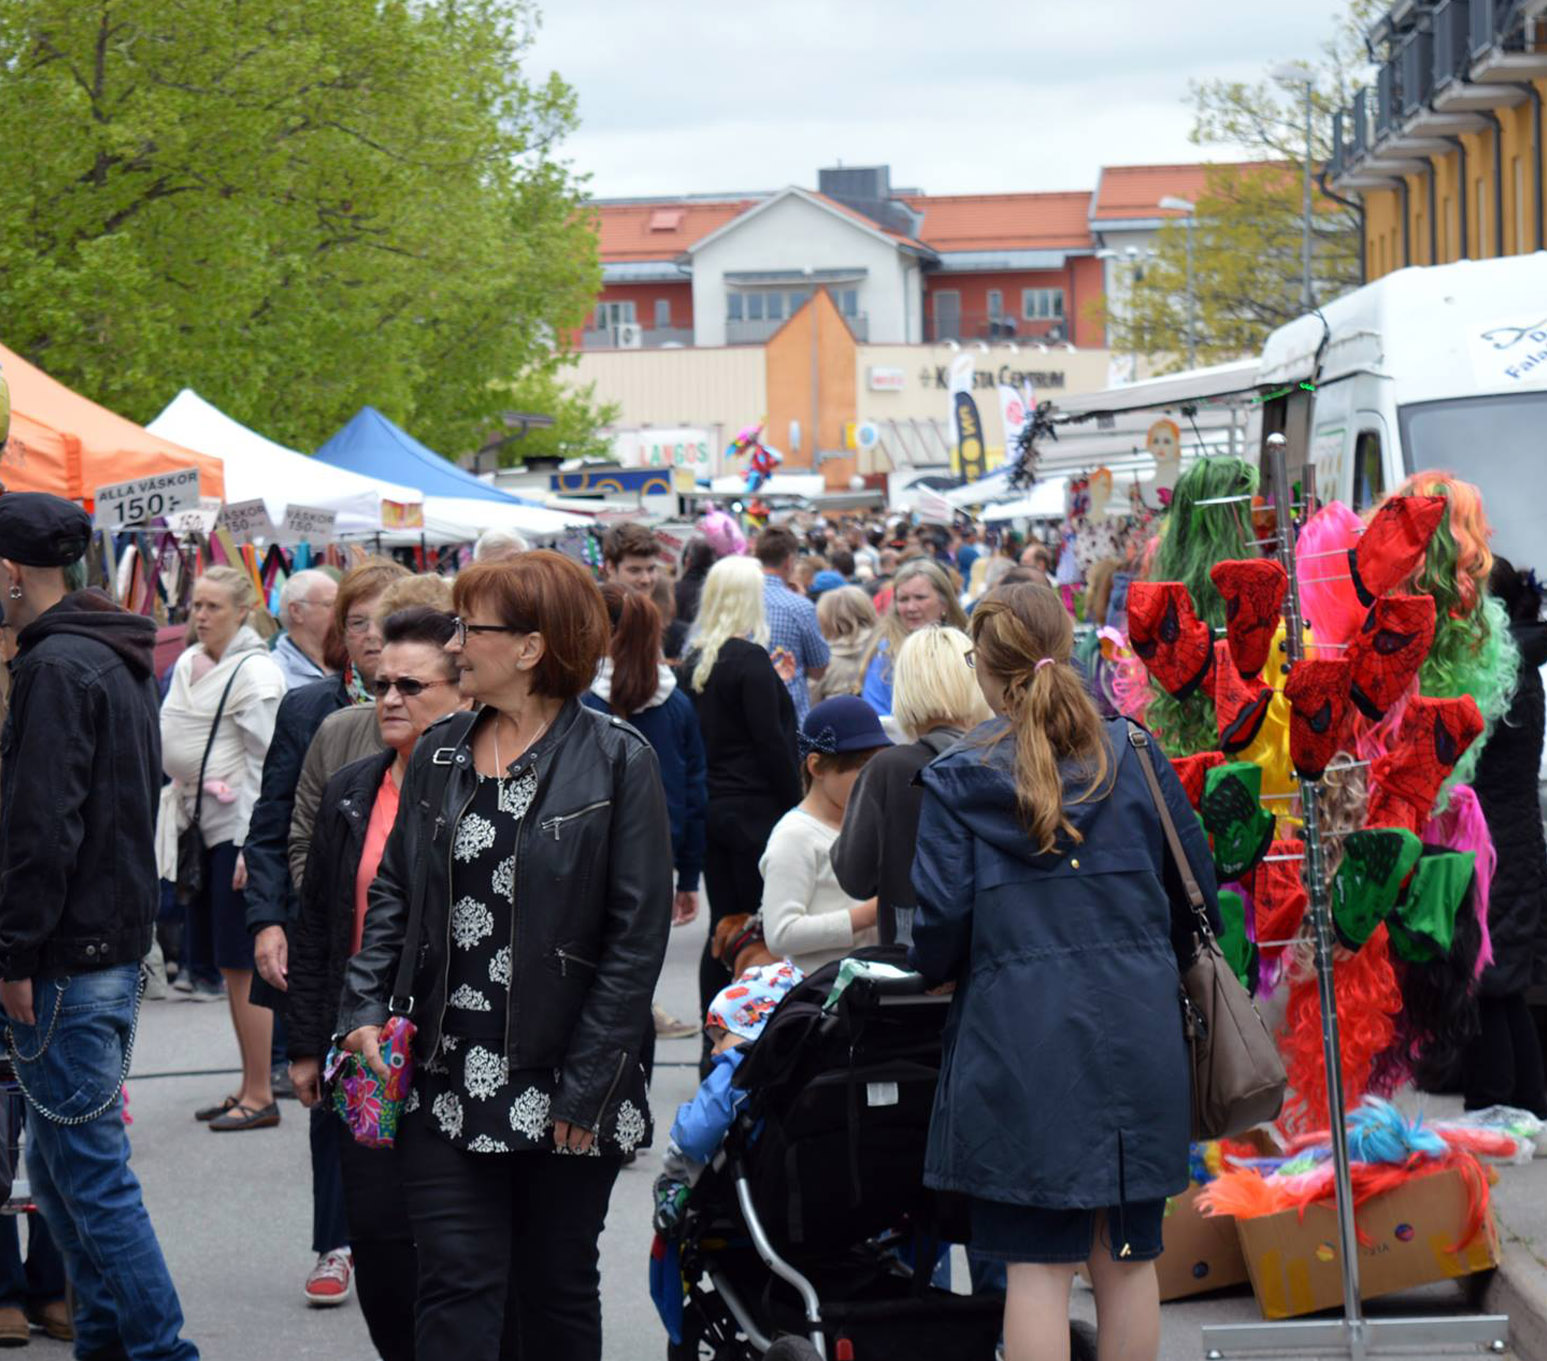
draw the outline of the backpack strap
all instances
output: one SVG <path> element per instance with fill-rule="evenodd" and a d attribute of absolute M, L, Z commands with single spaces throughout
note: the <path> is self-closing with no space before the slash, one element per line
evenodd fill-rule
<path fill-rule="evenodd" d="M 242 666 L 256 654 L 250 652 L 240 658 L 233 669 L 219 699 L 201 761 L 199 776 L 191 822 L 192 828 L 198 828 L 201 822 L 203 793 L 206 773 L 219 725 L 232 689 Z"/>
<path fill-rule="evenodd" d="M 411 993 L 426 902 L 428 872 L 434 846 L 440 830 L 445 796 L 458 751 L 467 740 L 479 713 L 457 713 L 425 733 L 421 740 L 434 738 L 437 744 L 431 754 L 418 807 L 423 821 L 433 829 L 429 845 L 423 848 L 415 862 L 410 897 L 409 915 L 393 991 L 388 1006 L 390 1015 L 409 1016 L 416 1001 Z"/>

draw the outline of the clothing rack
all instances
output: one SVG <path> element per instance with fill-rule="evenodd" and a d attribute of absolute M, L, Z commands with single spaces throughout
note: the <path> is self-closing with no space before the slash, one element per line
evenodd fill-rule
<path fill-rule="evenodd" d="M 1370 1319 L 1365 1316 L 1360 1292 L 1359 1253 L 1346 1126 L 1346 1103 L 1340 1055 L 1339 1021 L 1334 982 L 1333 934 L 1318 794 L 1320 780 L 1302 779 L 1304 863 L 1323 1035 L 1323 1048 L 1334 1171 L 1335 1208 L 1343 1292 L 1343 1317 L 1332 1319 L 1204 1326 L 1201 1333 L 1206 1361 L 1269 1351 L 1311 1357 L 1347 1356 L 1359 1361 L 1371 1353 L 1440 1347 L 1501 1353 L 1506 1349 L 1509 1319 L 1504 1315 Z M 1296 530 L 1291 516 L 1279 516 L 1276 536 L 1278 556 L 1289 578 L 1283 609 L 1291 668 L 1304 658 L 1303 620 L 1295 555 Z M 1291 503 L 1286 440 L 1280 433 L 1266 439 L 1266 454 L 1276 505 Z"/>

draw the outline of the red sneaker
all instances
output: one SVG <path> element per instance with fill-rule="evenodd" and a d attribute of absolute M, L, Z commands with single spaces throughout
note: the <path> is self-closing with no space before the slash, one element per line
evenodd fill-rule
<path fill-rule="evenodd" d="M 353 1268 L 352 1251 L 348 1248 L 339 1248 L 321 1255 L 306 1280 L 303 1291 L 308 1304 L 319 1307 L 331 1307 L 344 1304 L 351 1297 Z"/>

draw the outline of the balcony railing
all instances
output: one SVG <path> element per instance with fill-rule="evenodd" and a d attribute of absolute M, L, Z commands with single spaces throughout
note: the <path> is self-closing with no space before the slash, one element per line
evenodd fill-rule
<path fill-rule="evenodd" d="M 1482 57 L 1495 47 L 1503 45 L 1513 17 L 1514 0 L 1472 0 L 1470 8 L 1470 44 L 1471 54 L 1474 59 Z"/>
<path fill-rule="evenodd" d="M 726 342 L 731 345 L 756 344 L 767 341 L 786 324 L 788 318 L 754 320 L 726 320 Z M 864 342 L 869 340 L 868 315 L 861 313 L 853 315 L 843 317 L 858 341 Z"/>
<path fill-rule="evenodd" d="M 1437 91 L 1455 80 L 1465 80 L 1470 62 L 1470 0 L 1442 0 L 1434 14 L 1433 83 Z"/>
<path fill-rule="evenodd" d="M 1389 134 L 1394 127 L 1398 89 L 1397 62 L 1389 61 L 1381 66 L 1377 74 L 1376 93 L 1376 107 L 1374 117 L 1376 139 L 1380 140 Z"/>
<path fill-rule="evenodd" d="M 1368 87 L 1361 87 L 1355 94 L 1353 105 L 1352 154 L 1354 158 L 1362 158 L 1368 151 L 1372 141 L 1370 131 L 1369 91 Z"/>
<path fill-rule="evenodd" d="M 1342 173 L 1346 163 L 1345 148 L 1345 112 L 1340 110 L 1334 113 L 1332 121 L 1331 152 L 1329 171 L 1334 177 Z"/>
<path fill-rule="evenodd" d="M 1433 35 L 1428 29 L 1418 29 L 1407 36 L 1400 51 L 1400 111 L 1405 119 L 1427 104 L 1432 89 L 1434 62 L 1433 50 L 1434 46 Z"/>
<path fill-rule="evenodd" d="M 956 316 L 928 317 L 925 322 L 925 340 L 933 344 L 949 340 L 967 341 L 972 340 L 997 341 L 1025 340 L 1032 341 L 1059 341 L 1068 338 L 1070 328 L 1067 319 L 1061 317 L 1026 320 L 1004 314 L 969 311 Z"/>
<path fill-rule="evenodd" d="M 655 349 L 670 346 L 693 346 L 694 334 L 692 328 L 636 327 L 631 332 L 620 326 L 605 328 L 590 328 L 581 334 L 582 348 L 586 350 L 603 350 L 625 348 Z M 639 343 L 635 345 L 625 342 L 636 331 Z"/>

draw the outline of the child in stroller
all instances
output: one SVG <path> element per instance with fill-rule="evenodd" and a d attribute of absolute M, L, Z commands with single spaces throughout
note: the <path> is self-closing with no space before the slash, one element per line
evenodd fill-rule
<path fill-rule="evenodd" d="M 1002 1298 L 957 1295 L 929 1283 L 942 1243 L 964 1239 L 966 1224 L 951 1198 L 926 1190 L 922 1178 L 924 1148 L 940 1063 L 941 1035 L 950 998 L 927 995 L 921 977 L 906 970 L 901 947 L 873 947 L 822 967 L 788 987 L 782 1000 L 761 1018 L 762 1034 L 739 1046 L 722 1102 L 729 1131 L 689 1189 L 681 1162 L 669 1162 L 682 1186 L 661 1187 L 662 1226 L 652 1266 L 653 1290 L 671 1339 L 668 1361 L 743 1361 L 766 1356 L 795 1356 L 992 1361 L 1000 1334 Z"/>

